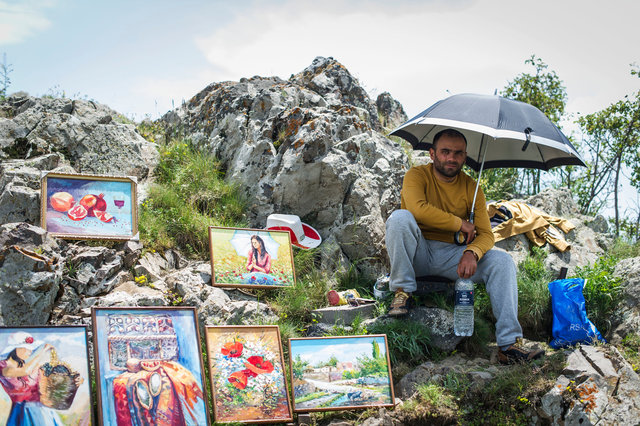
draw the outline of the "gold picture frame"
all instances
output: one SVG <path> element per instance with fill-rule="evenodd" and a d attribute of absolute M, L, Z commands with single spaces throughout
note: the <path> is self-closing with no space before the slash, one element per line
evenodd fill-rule
<path fill-rule="evenodd" d="M 49 232 L 52 236 L 71 239 L 103 239 L 126 240 L 133 238 L 138 233 L 138 211 L 136 191 L 137 185 L 135 178 L 81 174 L 50 173 L 43 175 L 41 182 L 41 227 Z"/>

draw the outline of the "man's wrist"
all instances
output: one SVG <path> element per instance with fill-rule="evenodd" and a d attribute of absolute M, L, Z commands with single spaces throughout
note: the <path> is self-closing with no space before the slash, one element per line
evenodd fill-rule
<path fill-rule="evenodd" d="M 477 263 L 478 260 L 479 262 L 479 258 L 478 255 L 474 252 L 476 251 L 470 250 L 465 250 L 464 253 L 468 253 L 467 252 L 471 253 L 474 257 Z"/>

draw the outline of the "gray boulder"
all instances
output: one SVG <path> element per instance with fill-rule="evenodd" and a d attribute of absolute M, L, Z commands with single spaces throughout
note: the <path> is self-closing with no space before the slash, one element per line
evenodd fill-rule
<path fill-rule="evenodd" d="M 407 166 L 407 159 L 400 147 L 381 135 L 376 105 L 343 66 L 333 59 L 317 58 L 311 66 L 287 81 L 276 78 L 254 78 L 210 85 L 180 108 L 167 114 L 164 119 L 170 128 L 187 132 L 196 145 L 221 159 L 228 180 L 240 185 L 249 198 L 248 214 L 252 227 L 263 228 L 270 213 L 296 214 L 316 228 L 325 240 L 332 236 L 351 263 L 356 263 L 361 270 L 372 276 L 382 272 L 387 261 L 384 245 L 384 223 L 389 214 L 398 207 L 401 181 Z"/>
<path fill-rule="evenodd" d="M 88 296 L 94 296 L 107 294 L 116 286 L 120 284 L 124 279 L 129 278 L 130 274 L 126 271 L 122 271 L 123 263 L 123 258 L 116 250 L 103 247 L 94 247 L 72 246 L 66 254 L 65 279 L 68 284 L 75 289 L 79 295 Z"/>
<path fill-rule="evenodd" d="M 636 425 L 640 412 L 640 396 L 637 391 L 640 387 L 640 378 L 614 347 L 598 346 L 582 346 L 569 353 L 566 367 L 553 388 L 542 397 L 541 404 L 537 411 L 538 415 L 547 422 L 552 424 L 573 425 L 612 424 Z"/>
<path fill-rule="evenodd" d="M 255 297 L 236 291 L 210 286 L 210 264 L 203 262 L 197 262 L 182 269 L 176 270 L 166 275 L 163 279 L 166 286 L 166 293 L 173 302 L 183 305 L 196 307 L 201 325 L 238 324 L 275 323 L 277 319 L 270 307 L 264 303 L 258 301 Z"/>
<path fill-rule="evenodd" d="M 137 133 L 134 125 L 127 123 L 120 114 L 103 105 L 91 101 L 64 99 L 34 98 L 24 94 L 9 96 L 0 106 L 4 118 L 0 119 L 0 159 L 23 159 L 53 153 L 57 153 L 67 161 L 76 172 L 80 173 L 135 176 L 140 179 L 146 178 L 157 162 L 158 154 L 155 145 L 148 142 Z"/>
<path fill-rule="evenodd" d="M 74 171 L 64 164 L 62 157 L 56 153 L 44 155 L 23 160 L 5 160 L 0 163 L 0 223 L 23 222 L 34 224 L 40 224 L 40 195 L 42 173 L 50 170 L 70 172 Z"/>
<path fill-rule="evenodd" d="M 408 118 L 401 104 L 396 100 L 387 92 L 383 92 L 376 98 L 376 107 L 377 105 L 379 119 L 384 129 L 390 131 L 395 129 L 408 120 Z"/>
<path fill-rule="evenodd" d="M 621 287 L 623 292 L 623 301 L 613 320 L 617 325 L 612 332 L 611 342 L 618 345 L 627 335 L 633 333 L 638 334 L 640 327 L 640 257 L 623 259 L 616 266 L 614 272 L 614 276 L 622 279 Z"/>
<path fill-rule="evenodd" d="M 0 225 L 0 322 L 4 325 L 10 326 L 25 325 L 45 325 L 50 318 L 62 279 L 62 266 L 58 255 L 59 247 L 56 241 L 48 236 L 46 232 L 40 228 L 25 223 Z"/>

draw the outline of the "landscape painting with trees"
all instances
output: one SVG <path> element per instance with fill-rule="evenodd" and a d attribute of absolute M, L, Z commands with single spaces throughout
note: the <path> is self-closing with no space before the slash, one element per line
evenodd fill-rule
<path fill-rule="evenodd" d="M 294 411 L 318 411 L 377 406 L 394 406 L 394 399 L 386 335 L 359 336 L 316 338 L 293 338 L 289 340 L 291 373 L 294 399 Z"/>

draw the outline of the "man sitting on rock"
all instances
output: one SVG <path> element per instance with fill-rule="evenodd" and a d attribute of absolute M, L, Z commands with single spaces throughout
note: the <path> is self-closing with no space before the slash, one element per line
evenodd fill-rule
<path fill-rule="evenodd" d="M 542 356 L 543 350 L 527 351 L 516 345 L 516 340 L 522 337 L 522 330 L 517 318 L 517 292 L 516 267 L 510 255 L 504 251 L 492 250 L 494 240 L 482 190 L 478 189 L 475 213 L 475 224 L 468 221 L 475 189 L 475 182 L 461 170 L 466 160 L 466 139 L 462 133 L 452 129 L 446 129 L 435 135 L 430 153 L 432 164 L 413 167 L 405 174 L 401 195 L 401 209 L 392 213 L 386 223 L 386 242 L 391 265 L 389 286 L 395 293 L 389 315 L 399 316 L 408 313 L 409 294 L 416 290 L 416 276 L 435 275 L 455 280 L 459 277 L 468 278 L 475 282 L 484 281 L 496 320 L 496 336 L 499 349 L 498 358 L 501 363 L 513 363 L 519 361 L 528 361 Z M 465 245 L 454 245 L 454 234 L 459 230 L 466 236 Z"/>

